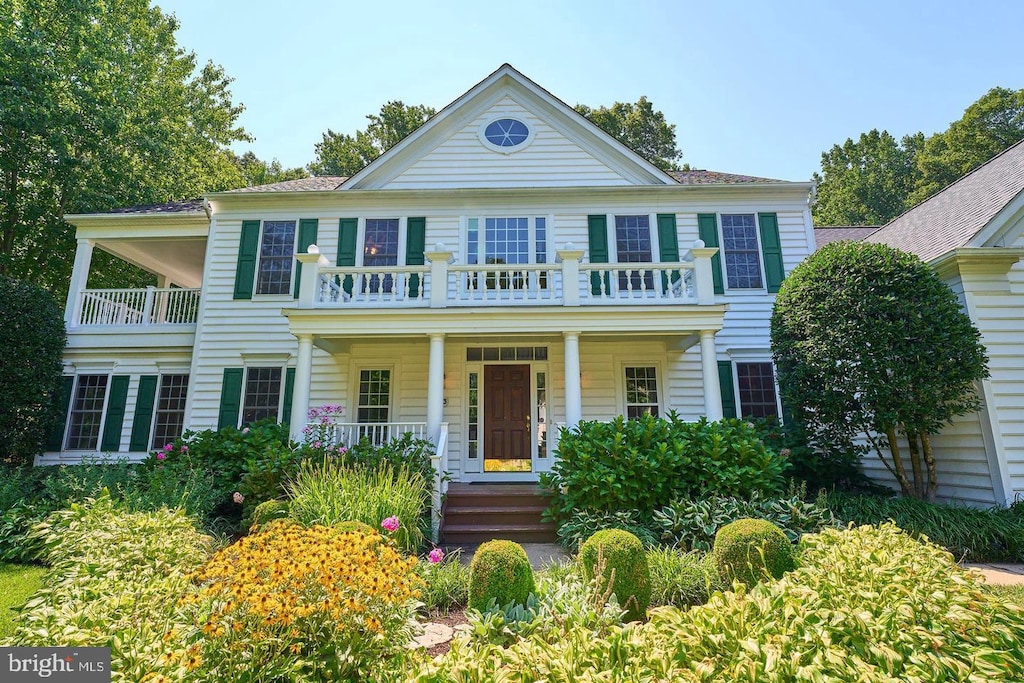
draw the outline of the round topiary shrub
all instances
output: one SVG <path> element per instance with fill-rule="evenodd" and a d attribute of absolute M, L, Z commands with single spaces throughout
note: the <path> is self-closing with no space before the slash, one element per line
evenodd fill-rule
<path fill-rule="evenodd" d="M 252 514 L 252 526 L 261 526 L 272 520 L 287 518 L 289 511 L 289 506 L 287 502 L 279 500 L 273 499 L 261 503 L 254 508 Z"/>
<path fill-rule="evenodd" d="M 515 542 L 504 540 L 493 540 L 481 545 L 475 553 L 470 564 L 469 607 L 484 612 L 493 599 L 498 607 L 511 603 L 524 604 L 535 587 L 533 572 L 528 556 L 522 547 Z"/>
<path fill-rule="evenodd" d="M 606 529 L 595 533 L 581 546 L 580 555 L 585 577 L 591 581 L 598 573 L 602 580 L 602 589 L 606 591 L 609 584 L 621 607 L 626 610 L 625 620 L 632 621 L 645 619 L 651 596 L 651 583 L 649 566 L 643 545 L 635 535 L 621 529 Z"/>
<path fill-rule="evenodd" d="M 735 579 L 750 586 L 764 578 L 766 574 L 778 579 L 786 572 L 795 568 L 793 548 L 785 534 L 779 527 L 765 520 L 748 518 L 735 521 L 722 527 L 716 534 L 712 552 L 716 566 L 723 580 L 730 583 Z"/>

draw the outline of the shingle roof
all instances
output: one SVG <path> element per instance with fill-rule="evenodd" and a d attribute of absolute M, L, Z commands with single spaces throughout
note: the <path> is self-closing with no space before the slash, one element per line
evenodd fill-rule
<path fill-rule="evenodd" d="M 814 228 L 814 233 L 817 249 L 832 242 L 847 240 L 856 241 L 862 240 L 878 230 L 880 226 L 819 226 Z"/>
<path fill-rule="evenodd" d="M 1010 201 L 1024 190 L 1024 140 L 1010 147 L 981 166 L 893 220 L 869 237 L 866 241 L 885 244 L 916 254 L 926 262 L 957 248 L 964 246 L 998 214 Z"/>
<path fill-rule="evenodd" d="M 339 185 L 348 178 L 344 176 L 318 176 L 242 188 L 228 191 L 235 193 L 263 192 L 316 191 L 327 191 L 337 189 Z"/>
<path fill-rule="evenodd" d="M 202 199 L 194 199 L 192 200 L 167 202 L 159 204 L 141 205 L 114 209 L 103 213 L 116 214 L 164 214 L 195 213 L 204 211 Z"/>
<path fill-rule="evenodd" d="M 726 173 L 701 169 L 691 169 L 693 170 L 667 171 L 679 184 L 690 185 L 723 184 L 770 183 L 786 183 L 790 181 L 745 175 Z"/>

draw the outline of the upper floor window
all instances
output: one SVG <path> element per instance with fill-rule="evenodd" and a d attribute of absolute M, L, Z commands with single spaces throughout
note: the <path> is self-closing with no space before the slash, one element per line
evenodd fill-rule
<path fill-rule="evenodd" d="M 615 215 L 615 244 L 618 263 L 652 263 L 652 244 L 649 215 Z M 652 290 L 654 286 L 653 273 L 649 271 L 625 271 L 619 270 L 619 290 L 637 290 L 641 289 Z"/>
<path fill-rule="evenodd" d="M 371 268 L 397 266 L 398 262 L 400 231 L 400 223 L 398 218 L 369 218 L 365 220 L 364 238 L 363 265 Z M 383 277 L 374 273 L 363 284 L 363 290 L 378 293 L 391 293 L 394 283 L 394 277 L 390 274 Z"/>
<path fill-rule="evenodd" d="M 488 217 L 483 219 L 471 218 L 467 220 L 467 263 L 471 265 L 482 264 L 522 264 L 547 262 L 547 223 L 544 217 Z"/>
<path fill-rule="evenodd" d="M 263 221 L 262 229 L 256 289 L 255 294 L 291 294 L 293 264 L 295 247 L 296 221 Z"/>
<path fill-rule="evenodd" d="M 745 417 L 779 417 L 779 410 L 772 363 L 768 362 L 736 362 L 736 370 L 740 416 Z"/>
<path fill-rule="evenodd" d="M 67 450 L 95 450 L 98 445 L 109 376 L 104 375 L 78 375 L 70 409 L 66 445 Z"/>
<path fill-rule="evenodd" d="M 755 214 L 723 214 L 721 218 L 722 224 L 722 244 L 728 289 L 758 289 L 763 287 L 760 250 L 758 240 Z"/>
<path fill-rule="evenodd" d="M 246 373 L 244 388 L 244 399 L 241 420 L 242 425 L 250 424 L 267 417 L 279 418 L 282 392 L 282 367 L 248 367 Z"/>

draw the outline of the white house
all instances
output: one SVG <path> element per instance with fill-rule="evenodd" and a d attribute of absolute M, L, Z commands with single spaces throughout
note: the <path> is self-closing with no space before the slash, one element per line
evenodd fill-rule
<path fill-rule="evenodd" d="M 349 178 L 319 177 L 208 195 L 204 200 L 66 217 L 77 228 L 78 248 L 67 304 L 66 422 L 38 462 L 55 463 L 108 454 L 135 458 L 175 438 L 183 430 L 239 425 L 270 415 L 289 422 L 298 437 L 309 406 L 343 404 L 348 410 L 338 439 L 411 431 L 434 440 L 454 482 L 531 481 L 551 466 L 555 427 L 583 420 L 674 410 L 685 418 L 778 414 L 780 410 L 770 355 L 768 321 L 776 292 L 785 274 L 813 250 L 814 238 L 808 203 L 810 184 L 704 171 L 664 172 L 625 147 L 510 66 L 505 64 L 359 173 Z M 86 286 L 91 254 L 97 247 L 156 274 L 159 287 L 139 290 L 90 290 Z"/>

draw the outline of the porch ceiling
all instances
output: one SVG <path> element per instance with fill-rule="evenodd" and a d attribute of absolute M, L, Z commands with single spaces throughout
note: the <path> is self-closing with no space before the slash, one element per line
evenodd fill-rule
<path fill-rule="evenodd" d="M 201 287 L 207 242 L 205 237 L 183 238 L 104 239 L 96 242 L 97 247 L 145 270 L 160 275 L 165 275 L 175 284 L 183 287 L 196 288 Z"/>

